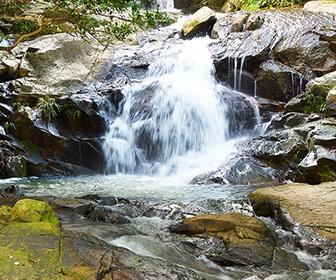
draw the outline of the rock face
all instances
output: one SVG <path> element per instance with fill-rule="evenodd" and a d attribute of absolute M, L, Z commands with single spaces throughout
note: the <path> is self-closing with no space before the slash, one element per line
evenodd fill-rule
<path fill-rule="evenodd" d="M 182 31 L 181 31 L 184 38 L 189 38 L 189 39 L 193 37 L 204 36 L 211 33 L 212 28 L 216 21 L 215 14 L 215 12 L 211 10 L 211 9 L 207 7 L 202 7 L 204 8 L 199 9 L 196 13 L 192 15 L 190 19 L 187 20 L 183 26 Z"/>
<path fill-rule="evenodd" d="M 272 184 L 272 185 L 289 180 L 300 182 L 307 182 L 313 184 L 334 180 L 336 179 L 335 166 L 335 136 L 336 120 L 333 118 L 321 119 L 317 116 L 310 116 L 303 114 L 290 113 L 286 114 L 280 114 L 278 120 L 275 116 L 269 126 L 269 130 L 266 134 L 237 144 L 239 146 L 240 152 L 236 154 L 217 170 L 197 176 L 191 182 L 197 184 L 209 184 L 213 183 L 226 184 L 248 184 L 255 185 Z"/>
<path fill-rule="evenodd" d="M 218 79 L 228 82 L 228 73 L 235 72 L 240 68 L 250 73 L 257 82 L 256 94 L 274 99 L 279 98 L 279 94 L 283 94 L 281 100 L 286 101 L 291 97 L 299 92 L 300 88 L 304 89 L 305 81 L 335 70 L 336 62 L 332 39 L 328 39 L 323 35 L 326 31 L 326 26 L 335 26 L 335 21 L 331 14 L 317 14 L 294 11 L 282 12 L 263 11 L 250 14 L 242 12 L 217 16 L 218 19 L 212 31 L 212 37 L 219 39 L 210 46 L 214 56 Z M 275 87 L 266 86 L 273 83 Z M 240 28 L 236 28 L 238 20 Z M 252 93 L 253 89 L 248 91 Z M 234 63 L 230 62 L 235 59 Z M 258 83 L 260 87 L 259 92 Z"/>
<path fill-rule="evenodd" d="M 265 188 L 259 189 L 251 193 L 250 197 L 253 208 L 258 215 L 269 216 L 283 219 L 280 222 L 284 223 L 282 212 L 286 212 L 296 221 L 297 221 L 303 225 L 309 227 L 314 231 L 323 236 L 329 239 L 336 240 L 336 220 L 334 214 L 336 210 L 336 204 L 334 203 L 336 198 L 335 189 L 335 182 L 330 182 L 317 185 L 297 184 L 288 184 L 271 188 Z"/>

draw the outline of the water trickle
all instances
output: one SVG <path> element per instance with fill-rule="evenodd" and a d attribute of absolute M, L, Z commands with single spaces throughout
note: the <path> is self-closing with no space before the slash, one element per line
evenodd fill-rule
<path fill-rule="evenodd" d="M 124 89 L 123 93 L 126 97 L 122 112 L 116 119 L 110 122 L 103 146 L 107 161 L 107 173 L 131 173 L 169 175 L 185 169 L 187 165 L 191 169 L 196 170 L 202 164 L 209 168 L 212 162 L 221 163 L 218 156 L 220 150 L 227 154 L 235 150 L 228 140 L 232 134 L 231 128 L 242 129 L 236 122 L 240 121 L 245 113 L 246 107 L 249 107 L 249 116 L 245 118 L 250 121 L 252 111 L 257 124 L 261 123 L 258 107 L 253 97 L 248 97 L 238 92 L 230 90 L 217 82 L 214 77 L 214 66 L 208 47 L 210 38 L 198 38 L 191 41 L 185 41 L 167 50 L 166 54 L 150 65 L 147 76 L 139 85 L 129 87 Z M 240 105 L 239 120 L 231 117 L 235 109 L 233 104 L 245 102 L 245 106 Z M 240 74 L 234 80 L 240 84 L 241 80 Z M 244 61 L 242 60 L 239 68 L 243 68 Z M 237 58 L 234 62 L 237 71 Z"/>
<path fill-rule="evenodd" d="M 257 96 L 257 82 L 258 81 L 254 80 L 254 98 L 258 97 Z"/>
<path fill-rule="evenodd" d="M 238 82 L 238 90 L 241 91 L 241 87 L 242 77 L 245 59 L 245 57 L 242 57 L 240 63 L 240 68 Z"/>

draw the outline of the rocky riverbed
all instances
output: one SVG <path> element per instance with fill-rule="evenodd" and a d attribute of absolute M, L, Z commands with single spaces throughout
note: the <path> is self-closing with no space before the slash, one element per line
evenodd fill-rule
<path fill-rule="evenodd" d="M 305 8 L 248 12 L 217 13 L 205 7 L 187 18 L 183 17 L 172 26 L 145 32 L 106 49 L 96 43 L 62 33 L 44 36 L 20 44 L 9 53 L 1 52 L 0 79 L 0 214 L 0 279 L 306 279 L 335 279 L 336 261 L 335 241 L 336 121 L 336 23 L 335 4 L 327 1 L 306 4 Z M 217 137 L 217 126 L 210 130 L 214 135 L 206 135 L 207 127 L 214 123 L 223 125 L 224 143 L 211 142 Z M 177 98 L 170 100 L 160 93 L 172 94 L 172 88 L 192 103 Z M 176 114 L 180 119 L 169 118 L 180 107 L 190 115 Z M 218 104 L 207 94 L 213 86 L 218 97 Z M 188 117 L 201 125 L 194 127 L 189 123 L 180 129 Z M 201 132 L 195 136 L 192 132 L 198 128 Z M 167 138 L 173 144 L 165 148 Z M 114 174 L 121 170 L 129 174 Z M 224 122 L 216 122 L 224 115 Z"/>

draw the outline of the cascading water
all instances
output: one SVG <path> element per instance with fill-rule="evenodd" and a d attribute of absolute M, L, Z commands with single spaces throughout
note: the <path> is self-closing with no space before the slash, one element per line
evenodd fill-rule
<path fill-rule="evenodd" d="M 259 122 L 260 118 L 252 97 L 245 97 L 240 93 L 230 90 L 217 82 L 214 77 L 214 66 L 208 47 L 210 38 L 198 38 L 191 41 L 182 41 L 178 46 L 168 49 L 164 55 L 155 62 L 150 65 L 147 76 L 142 83 L 135 86 L 129 86 L 124 89 L 125 102 L 119 117 L 114 120 L 111 120 L 109 130 L 105 136 L 104 149 L 107 161 L 107 173 L 132 173 L 169 175 L 179 172 L 182 165 L 185 172 L 187 164 L 192 170 L 203 165 L 209 167 L 210 162 L 220 162 L 219 155 L 223 161 L 223 153 L 231 152 L 233 148 L 228 140 L 232 135 L 232 129 L 241 130 L 241 114 L 246 112 L 239 112 L 239 119 L 234 115 L 235 105 L 242 101 L 249 106 L 254 118 Z M 217 146 L 217 152 L 213 148 Z M 204 172 L 201 167 L 199 171 Z"/>

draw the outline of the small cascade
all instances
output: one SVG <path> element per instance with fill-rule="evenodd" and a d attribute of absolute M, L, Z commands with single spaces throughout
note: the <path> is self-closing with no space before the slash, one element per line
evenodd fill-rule
<path fill-rule="evenodd" d="M 292 72 L 291 73 L 291 79 L 292 95 L 293 97 L 302 93 L 304 89 L 303 86 L 303 78 L 301 74 L 296 74 Z"/>
<path fill-rule="evenodd" d="M 156 7 L 160 9 L 161 10 L 173 10 L 174 8 L 174 1 L 172 0 L 156 0 L 155 3 L 156 3 Z"/>
<path fill-rule="evenodd" d="M 241 91 L 242 89 L 242 78 L 244 67 L 245 61 L 245 57 L 240 58 L 234 57 L 236 58 L 230 58 L 229 56 L 228 61 L 228 81 L 232 84 L 232 88 L 237 91 Z"/>
<path fill-rule="evenodd" d="M 191 164 L 190 169 L 196 169 L 204 163 L 204 168 L 209 168 L 209 163 L 219 156 L 215 148 L 223 147 L 233 137 L 246 135 L 250 129 L 259 125 L 261 121 L 258 107 L 254 98 L 225 87 L 216 81 L 214 76 L 215 68 L 207 45 L 211 42 L 209 38 L 198 38 L 190 41 L 183 41 L 178 45 L 169 49 L 149 67 L 146 78 L 139 84 L 135 86 L 129 86 L 122 91 L 125 97 L 124 105 L 117 118 L 109 120 L 109 129 L 105 136 L 105 140 L 103 146 L 107 162 L 107 173 L 116 173 L 159 174 L 165 176 L 173 173 L 177 173 Z M 237 58 L 234 62 L 236 87 L 240 89 L 241 79 L 241 72 L 244 66 L 244 59 L 240 59 L 239 69 Z M 224 148 L 228 154 L 234 150 L 232 146 Z M 202 162 L 192 160 L 202 156 Z"/>

